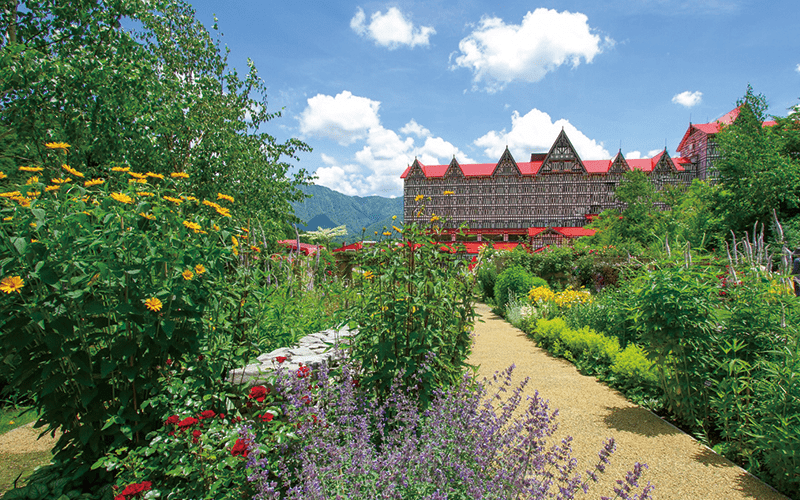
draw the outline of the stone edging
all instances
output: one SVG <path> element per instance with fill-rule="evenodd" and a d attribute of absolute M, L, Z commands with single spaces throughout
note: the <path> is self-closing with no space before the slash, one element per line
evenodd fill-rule
<path fill-rule="evenodd" d="M 296 346 L 279 348 L 268 353 L 262 354 L 257 358 L 258 362 L 228 372 L 228 380 L 242 385 L 253 386 L 268 383 L 267 379 L 279 366 L 290 372 L 296 371 L 302 366 L 307 366 L 313 369 L 320 366 L 324 361 L 333 364 L 345 357 L 346 353 L 342 346 L 347 343 L 348 338 L 356 334 L 357 330 L 350 330 L 346 325 L 338 329 L 330 329 L 307 335 L 299 340 Z M 287 358 L 279 364 L 277 357 Z"/>

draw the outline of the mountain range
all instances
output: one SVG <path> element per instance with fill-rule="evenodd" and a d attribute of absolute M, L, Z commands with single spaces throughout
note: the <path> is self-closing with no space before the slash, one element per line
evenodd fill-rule
<path fill-rule="evenodd" d="M 291 203 L 295 213 L 305 224 L 298 225 L 298 229 L 312 231 L 320 227 L 324 229 L 345 225 L 348 233 L 346 237 L 335 238 L 336 241 L 346 241 L 351 242 L 362 239 L 362 228 L 365 228 L 363 239 L 376 239 L 375 232 L 382 233 L 384 227 L 390 228 L 403 220 L 403 197 L 387 198 L 376 196 L 363 197 L 346 195 L 322 186 L 314 185 L 298 186 L 302 192 L 311 196 L 302 202 L 295 202 Z M 393 220 L 391 216 L 397 216 L 397 220 Z"/>

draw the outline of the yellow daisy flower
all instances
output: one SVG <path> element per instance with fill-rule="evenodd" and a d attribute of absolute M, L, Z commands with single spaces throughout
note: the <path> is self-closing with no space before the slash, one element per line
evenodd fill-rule
<path fill-rule="evenodd" d="M 59 185 L 50 185 L 45 187 L 45 191 L 48 192 L 55 191 L 59 189 L 60 189 L 61 186 Z"/>
<path fill-rule="evenodd" d="M 216 207 L 215 209 L 219 215 L 221 215 L 227 217 L 232 217 L 230 213 L 229 209 L 222 207 Z"/>
<path fill-rule="evenodd" d="M 36 167 L 22 166 L 18 168 L 19 171 L 30 172 L 40 172 L 44 170 L 42 167 Z"/>
<path fill-rule="evenodd" d="M 55 178 L 51 179 L 51 182 L 54 184 L 63 184 L 72 181 L 72 179 L 68 177 L 66 178 Z"/>
<path fill-rule="evenodd" d="M 122 203 L 127 204 L 131 204 L 133 200 L 132 199 L 131 197 L 123 193 L 111 193 L 111 197 L 115 200 Z"/>
<path fill-rule="evenodd" d="M 223 193 L 218 193 L 217 197 L 218 201 L 219 199 L 228 201 L 232 203 L 234 202 L 234 198 L 228 195 L 222 194 Z"/>
<path fill-rule="evenodd" d="M 7 178 L 6 174 L 4 172 L 0 171 L 0 180 L 5 179 Z"/>
<path fill-rule="evenodd" d="M 27 185 L 38 183 L 39 179 L 39 177 L 37 176 L 31 176 L 31 177 L 27 179 L 26 184 Z"/>
<path fill-rule="evenodd" d="M 182 224 L 189 229 L 191 229 L 197 232 L 201 230 L 201 226 L 198 224 L 194 222 L 184 220 Z"/>
<path fill-rule="evenodd" d="M 8 294 L 15 292 L 22 293 L 18 291 L 24 286 L 24 280 L 19 276 L 9 276 L 0 280 L 0 291 L 4 292 Z"/>
<path fill-rule="evenodd" d="M 131 168 L 127 167 L 113 167 L 112 166 L 111 171 L 118 172 L 129 172 Z"/>
<path fill-rule="evenodd" d="M 155 220 L 155 216 L 151 214 L 147 214 L 147 213 L 142 212 L 138 214 L 148 220 Z"/>
<path fill-rule="evenodd" d="M 164 179 L 164 175 L 155 173 L 148 171 L 145 175 L 149 177 L 151 177 L 159 179 Z"/>
<path fill-rule="evenodd" d="M 155 297 L 151 297 L 144 302 L 144 304 L 149 311 L 157 312 L 161 310 L 163 305 L 159 299 Z"/>
<path fill-rule="evenodd" d="M 424 195 L 420 194 L 415 197 L 415 202 L 417 202 L 423 199 L 424 197 Z"/>
<path fill-rule="evenodd" d="M 62 164 L 62 168 L 68 172 L 69 173 L 77 177 L 83 178 L 84 176 L 85 175 L 75 169 L 66 164 Z"/>
<path fill-rule="evenodd" d="M 106 180 L 101 178 L 97 178 L 85 182 L 84 185 L 85 187 L 89 187 L 103 184 Z"/>
<path fill-rule="evenodd" d="M 184 172 L 174 172 L 169 175 L 173 178 L 189 178 L 189 174 Z"/>
<path fill-rule="evenodd" d="M 178 205 L 179 205 L 184 201 L 180 199 L 168 196 L 162 196 L 162 197 L 164 200 L 172 202 Z"/>
<path fill-rule="evenodd" d="M 49 143 L 45 143 L 45 147 L 49 149 L 54 149 L 65 150 L 71 147 L 69 144 L 62 142 L 47 142 Z"/>
<path fill-rule="evenodd" d="M 154 196 L 154 193 L 150 192 L 137 192 L 135 193 L 139 196 L 150 197 Z"/>
<path fill-rule="evenodd" d="M 195 273 L 198 275 L 200 275 L 206 272 L 206 268 L 201 264 L 197 264 L 194 269 Z"/>
<path fill-rule="evenodd" d="M 186 269 L 186 270 L 182 272 L 182 276 L 185 280 L 189 281 L 190 280 L 194 277 L 194 273 L 190 269 Z"/>

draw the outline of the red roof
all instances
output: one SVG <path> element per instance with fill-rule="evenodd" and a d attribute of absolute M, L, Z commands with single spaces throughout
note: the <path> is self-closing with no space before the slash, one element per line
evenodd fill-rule
<path fill-rule="evenodd" d="M 528 228 L 528 236 L 531 237 L 535 236 L 542 232 L 546 230 L 546 228 L 544 227 L 530 227 L 532 228 Z"/>
<path fill-rule="evenodd" d="M 677 149 L 679 151 L 683 149 L 689 137 L 696 131 L 697 131 L 710 135 L 718 133 L 723 125 L 731 125 L 739 115 L 740 111 L 740 107 L 737 107 L 711 123 L 697 124 L 691 124 L 684 135 Z M 775 121 L 764 121 L 762 124 L 763 127 L 769 127 L 774 126 L 778 123 Z"/>
<path fill-rule="evenodd" d="M 314 255 L 318 251 L 325 247 L 318 245 L 313 245 L 300 242 L 300 251 L 306 255 Z M 293 251 L 297 251 L 297 240 L 279 240 L 277 243 L 286 247 Z"/>
<path fill-rule="evenodd" d="M 553 227 L 552 229 L 566 237 L 571 238 L 579 237 L 584 236 L 591 236 L 595 234 L 597 230 L 580 227 Z"/>
<path fill-rule="evenodd" d="M 360 242 L 356 242 L 356 243 L 348 245 L 344 245 L 341 247 L 332 250 L 332 252 L 352 251 L 356 251 L 360 250 L 364 247 L 363 246 Z"/>

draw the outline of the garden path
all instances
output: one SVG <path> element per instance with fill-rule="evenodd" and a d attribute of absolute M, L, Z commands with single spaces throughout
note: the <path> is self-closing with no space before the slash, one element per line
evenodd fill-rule
<path fill-rule="evenodd" d="M 617 391 L 602 384 L 592 377 L 581 375 L 571 363 L 553 357 L 539 347 L 521 331 L 494 314 L 486 304 L 476 304 L 477 320 L 475 326 L 475 344 L 468 363 L 479 366 L 479 375 L 487 378 L 515 363 L 514 379 L 518 381 L 530 376 L 525 392 L 531 396 L 536 390 L 544 400 L 549 400 L 550 408 L 558 408 L 558 436 L 573 436 L 573 457 L 578 458 L 579 470 L 590 468 L 597 462 L 597 454 L 606 438 L 614 436 L 617 447 L 607 471 L 599 484 L 593 486 L 588 497 L 597 498 L 601 495 L 613 497 L 614 481 L 623 477 L 636 461 L 649 464 L 640 483 L 645 486 L 649 480 L 656 488 L 652 496 L 658 500 L 733 500 L 737 499 L 782 500 L 786 498 L 761 481 L 649 411 L 630 402 Z"/>

